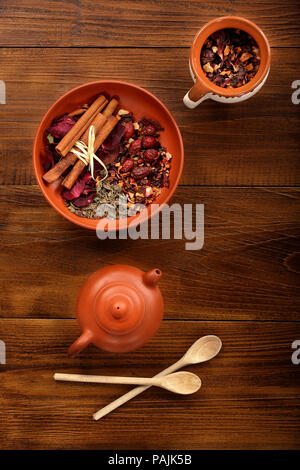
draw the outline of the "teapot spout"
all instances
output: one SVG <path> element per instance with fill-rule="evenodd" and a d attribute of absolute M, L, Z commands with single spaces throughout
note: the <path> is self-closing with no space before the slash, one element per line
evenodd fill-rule
<path fill-rule="evenodd" d="M 82 350 L 89 344 L 92 342 L 93 337 L 92 333 L 88 330 L 85 330 L 77 340 L 70 346 L 68 351 L 68 355 L 72 357 L 79 353 Z"/>
<path fill-rule="evenodd" d="M 145 273 L 143 277 L 144 283 L 148 286 L 155 286 L 158 282 L 162 275 L 162 273 L 159 269 L 155 268 Z"/>

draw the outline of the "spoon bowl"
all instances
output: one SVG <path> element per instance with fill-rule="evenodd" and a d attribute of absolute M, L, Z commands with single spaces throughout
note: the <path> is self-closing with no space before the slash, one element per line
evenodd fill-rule
<path fill-rule="evenodd" d="M 198 339 L 187 351 L 183 357 L 183 360 L 188 364 L 196 364 L 207 361 L 215 357 L 220 351 L 222 347 L 222 343 L 219 337 L 212 335 L 208 335 Z"/>
<path fill-rule="evenodd" d="M 161 387 L 174 393 L 185 395 L 191 394 L 197 392 L 200 388 L 202 383 L 200 378 L 195 374 L 188 372 L 179 372 L 171 374 L 166 376 L 161 379 Z"/>

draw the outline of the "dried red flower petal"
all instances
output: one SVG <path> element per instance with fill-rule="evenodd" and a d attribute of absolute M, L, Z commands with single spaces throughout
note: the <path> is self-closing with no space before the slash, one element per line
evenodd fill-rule
<path fill-rule="evenodd" d="M 62 139 L 69 131 L 74 125 L 76 121 L 75 120 L 74 118 L 69 116 L 68 114 L 64 114 L 64 115 L 59 116 L 53 120 L 51 125 L 49 129 L 48 128 L 47 133 L 52 135 L 55 139 Z"/>
<path fill-rule="evenodd" d="M 118 147 L 119 147 L 121 140 L 122 139 L 124 135 L 126 130 L 124 126 L 120 122 L 113 130 L 103 143 L 101 147 L 102 149 L 106 151 L 110 151 L 114 150 Z"/>
<path fill-rule="evenodd" d="M 73 200 L 72 202 L 75 206 L 80 207 L 85 207 L 92 203 L 97 193 L 95 192 L 93 192 L 88 195 L 84 196 L 80 196 L 79 198 Z"/>
<path fill-rule="evenodd" d="M 85 188 L 87 193 L 88 193 L 92 190 L 86 184 L 92 181 L 93 181 L 91 175 L 87 171 L 82 178 L 78 179 L 74 185 L 71 190 L 64 190 L 62 193 L 62 197 L 66 200 L 73 200 L 78 197 L 84 192 Z"/>

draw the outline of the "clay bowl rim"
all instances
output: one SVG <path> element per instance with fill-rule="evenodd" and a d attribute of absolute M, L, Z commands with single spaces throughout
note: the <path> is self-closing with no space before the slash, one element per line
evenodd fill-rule
<path fill-rule="evenodd" d="M 268 39 L 260 27 L 250 20 L 239 16 L 224 16 L 215 18 L 205 24 L 196 34 L 190 49 L 190 61 L 191 67 L 196 77 L 196 82 L 200 82 L 207 91 L 221 96 L 230 97 L 234 97 L 241 96 L 257 88 L 267 75 L 270 69 L 271 57 L 271 51 Z M 246 84 L 240 87 L 231 89 L 224 89 L 216 85 L 207 78 L 204 73 L 200 61 L 200 53 L 205 40 L 214 32 L 227 28 L 235 28 L 240 29 L 246 32 L 255 39 L 260 50 L 261 62 L 258 70 L 255 76 Z M 262 59 L 264 53 L 264 64 Z M 198 51 L 199 53 L 199 62 L 198 59 Z M 207 29 L 210 32 L 207 34 Z"/>
<path fill-rule="evenodd" d="M 40 156 L 38 149 L 39 139 L 42 139 L 43 133 L 46 127 L 45 125 L 52 113 L 53 115 L 56 107 L 74 93 L 89 87 L 99 86 L 100 90 L 106 84 L 120 85 L 130 87 L 143 94 L 146 94 L 153 101 L 165 112 L 167 119 L 171 122 L 179 142 L 178 159 L 179 168 L 176 175 L 172 175 L 174 179 L 173 188 L 164 188 L 165 193 L 162 202 L 153 201 L 160 206 L 151 210 L 152 204 L 143 209 L 143 211 L 135 216 L 131 216 L 123 219 L 116 219 L 116 228 L 108 228 L 104 231 L 111 232 L 128 229 L 129 224 L 134 227 L 150 219 L 162 210 L 163 206 L 169 202 L 176 190 L 183 171 L 184 159 L 184 148 L 182 136 L 179 127 L 171 113 L 165 105 L 153 94 L 144 88 L 126 81 L 107 79 L 97 81 L 88 82 L 75 87 L 71 89 L 59 97 L 48 109 L 42 118 L 35 134 L 33 148 L 33 156 L 32 156 L 34 172 L 38 185 L 48 203 L 61 215 L 66 219 L 75 224 L 81 227 L 92 230 L 97 230 L 97 225 L 100 220 L 109 220 L 107 219 L 94 219 L 82 218 L 70 212 L 65 212 L 58 207 L 53 200 L 52 196 L 48 193 L 47 186 L 38 170 L 37 166 Z"/>

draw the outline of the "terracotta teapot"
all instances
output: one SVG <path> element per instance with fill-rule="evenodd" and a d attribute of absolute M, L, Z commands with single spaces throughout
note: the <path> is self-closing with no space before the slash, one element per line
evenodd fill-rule
<path fill-rule="evenodd" d="M 163 300 L 160 290 L 157 285 L 162 273 L 159 269 L 153 269 L 146 273 L 135 267 L 124 265 L 116 265 L 106 267 L 93 273 L 80 289 L 77 300 L 77 320 L 82 331 L 81 336 L 70 346 L 68 354 L 74 356 L 91 343 L 103 350 L 114 352 L 127 352 L 132 351 L 140 347 L 152 338 L 160 326 L 163 316 Z"/>

